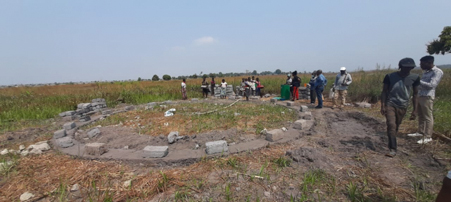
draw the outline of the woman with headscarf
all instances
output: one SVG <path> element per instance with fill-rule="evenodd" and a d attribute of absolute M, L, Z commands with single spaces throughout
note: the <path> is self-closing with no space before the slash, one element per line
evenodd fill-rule
<path fill-rule="evenodd" d="M 301 84 L 301 80 L 297 75 L 297 71 L 294 71 L 292 74 L 293 77 L 292 82 L 293 89 L 292 96 L 292 101 L 297 100 L 299 100 L 299 92 L 298 88 L 299 88 Z"/>

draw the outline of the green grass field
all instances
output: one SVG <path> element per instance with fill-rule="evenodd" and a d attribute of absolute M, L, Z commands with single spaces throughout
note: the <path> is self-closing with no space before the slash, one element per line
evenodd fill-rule
<path fill-rule="evenodd" d="M 118 103 L 118 99 L 130 104 L 139 104 L 156 101 L 173 100 L 181 99 L 180 88 L 180 80 L 170 80 L 172 81 L 110 82 L 97 83 L 91 84 L 46 86 L 38 87 L 24 87 L 0 89 L 0 127 L 2 131 L 14 129 L 19 125 L 28 124 L 47 119 L 56 117 L 59 112 L 76 109 L 77 103 L 90 102 L 95 98 L 105 98 L 109 107 L 115 107 Z M 384 76 L 388 73 L 396 71 L 395 69 L 390 69 L 378 68 L 378 70 L 372 71 L 363 71 L 351 72 L 353 81 L 348 91 L 348 100 L 353 102 L 366 101 L 373 103 L 379 102 L 382 87 L 382 81 Z M 450 110 L 451 112 L 451 69 L 445 69 L 442 81 L 437 89 L 437 96 L 434 109 L 435 121 L 435 131 L 450 135 L 451 127 L 448 122 L 451 118 Z M 258 76 L 265 87 L 262 93 L 280 94 L 280 85 L 285 83 L 286 75 L 275 75 L 271 76 Z M 187 79 L 188 98 L 198 98 L 202 97 L 200 85 L 203 79 Z M 225 81 L 234 86 L 239 85 L 243 77 L 227 77 Z M 326 93 L 333 84 L 336 74 L 325 74 L 328 80 L 328 84 L 325 90 Z M 310 79 L 310 74 L 300 74 L 303 83 L 307 83 Z M 223 78 L 216 78 L 217 83 Z M 421 73 L 417 68 L 416 73 Z"/>

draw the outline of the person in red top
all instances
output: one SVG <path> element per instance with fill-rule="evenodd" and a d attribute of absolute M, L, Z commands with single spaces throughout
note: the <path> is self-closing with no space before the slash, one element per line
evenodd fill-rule
<path fill-rule="evenodd" d="M 293 77 L 292 82 L 293 89 L 292 96 L 292 101 L 297 100 L 299 100 L 299 92 L 298 88 L 299 88 L 301 84 L 301 80 L 297 75 L 297 71 L 294 71 L 292 74 Z"/>
<path fill-rule="evenodd" d="M 214 96 L 214 92 L 215 84 L 214 77 L 212 77 L 211 84 L 211 96 Z"/>

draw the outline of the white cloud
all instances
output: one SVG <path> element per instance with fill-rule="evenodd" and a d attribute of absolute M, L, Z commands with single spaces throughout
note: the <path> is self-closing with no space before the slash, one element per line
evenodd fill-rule
<path fill-rule="evenodd" d="M 202 37 L 198 39 L 194 40 L 194 44 L 199 45 L 206 45 L 211 44 L 217 42 L 217 40 L 210 36 L 204 36 L 206 37 Z"/>
<path fill-rule="evenodd" d="M 170 49 L 173 51 L 181 51 L 185 50 L 185 47 L 181 46 L 175 46 Z"/>

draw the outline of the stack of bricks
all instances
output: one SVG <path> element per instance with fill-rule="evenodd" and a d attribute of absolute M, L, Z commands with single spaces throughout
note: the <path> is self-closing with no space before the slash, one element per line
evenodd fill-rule
<path fill-rule="evenodd" d="M 226 95 L 227 97 L 234 96 L 235 96 L 235 92 L 233 90 L 233 85 L 227 85 L 226 90 Z M 220 97 L 221 87 L 218 85 L 214 88 L 215 94 L 214 96 L 216 97 Z"/>
<path fill-rule="evenodd" d="M 77 119 L 81 121 L 89 121 L 90 119 L 90 115 L 95 114 L 93 113 L 100 112 L 102 108 L 103 109 L 107 107 L 105 99 L 102 98 L 92 99 L 92 103 L 81 103 L 77 105 L 77 110 L 73 111 L 69 111 L 63 112 L 59 114 L 59 116 L 64 118 L 62 119 L 66 121 L 71 121 Z"/>
<path fill-rule="evenodd" d="M 299 87 L 299 98 L 302 99 L 310 99 L 310 89 L 306 87 Z"/>

